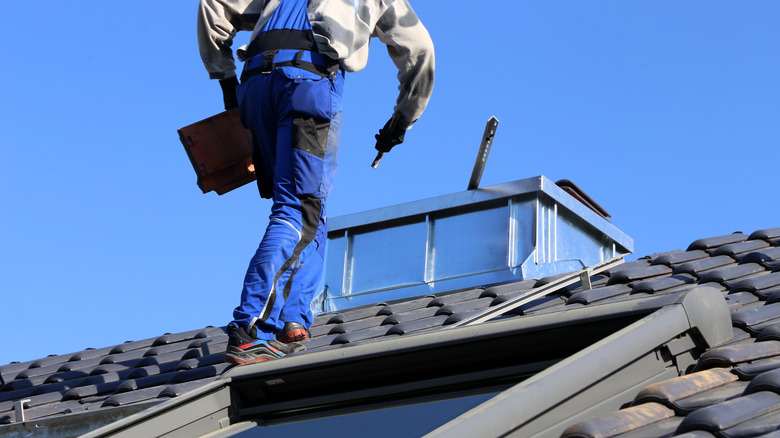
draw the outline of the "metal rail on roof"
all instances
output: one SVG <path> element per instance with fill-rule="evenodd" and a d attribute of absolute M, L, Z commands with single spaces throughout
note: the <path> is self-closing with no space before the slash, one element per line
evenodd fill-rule
<path fill-rule="evenodd" d="M 478 314 L 460 321 L 449 326 L 449 328 L 472 325 L 481 323 L 502 315 L 510 311 L 557 290 L 572 284 L 578 281 L 582 281 L 584 289 L 590 289 L 590 277 L 611 268 L 623 263 L 623 256 L 617 256 L 603 262 L 562 277 L 538 288 L 533 289 L 526 293 L 505 302 L 489 308 Z"/>

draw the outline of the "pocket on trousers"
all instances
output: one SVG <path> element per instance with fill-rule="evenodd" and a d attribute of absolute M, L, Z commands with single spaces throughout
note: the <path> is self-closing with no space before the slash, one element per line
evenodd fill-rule
<path fill-rule="evenodd" d="M 317 121 L 312 117 L 301 117 L 293 119 L 293 173 L 296 187 L 296 191 L 299 196 L 310 196 L 321 197 L 322 183 L 325 168 L 324 158 L 326 151 L 330 122 Z"/>
<path fill-rule="evenodd" d="M 318 79 L 305 78 L 297 79 L 290 98 L 290 106 L 293 113 L 302 116 L 310 116 L 320 120 L 330 120 L 333 115 L 331 94 L 332 88 L 332 84 L 328 78 L 316 78 Z"/>

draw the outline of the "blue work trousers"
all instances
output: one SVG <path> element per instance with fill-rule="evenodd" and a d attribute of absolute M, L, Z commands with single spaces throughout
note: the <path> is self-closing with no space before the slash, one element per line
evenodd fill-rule
<path fill-rule="evenodd" d="M 237 88 L 242 123 L 253 132 L 255 139 L 255 167 L 262 166 L 273 185 L 273 202 L 270 220 L 256 254 L 251 260 L 245 277 L 240 304 L 234 311 L 234 322 L 250 332 L 255 326 L 258 339 L 271 339 L 288 322 L 296 322 L 310 328 L 313 318 L 310 306 L 323 272 L 326 240 L 326 199 L 331 187 L 336 169 L 341 123 L 342 94 L 344 78 L 343 71 L 324 77 L 296 67 L 279 67 L 267 74 L 259 74 L 248 79 Z"/>

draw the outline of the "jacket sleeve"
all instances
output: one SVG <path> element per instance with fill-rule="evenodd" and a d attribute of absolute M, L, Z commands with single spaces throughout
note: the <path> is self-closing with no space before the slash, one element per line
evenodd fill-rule
<path fill-rule="evenodd" d="M 252 30 L 254 24 L 253 20 L 248 20 L 244 13 L 253 1 L 249 0 L 200 0 L 197 21 L 197 27 L 198 43 L 201 57 L 211 79 L 221 79 L 235 77 L 236 66 L 231 47 L 236 33 L 241 30 Z"/>
<path fill-rule="evenodd" d="M 395 0 L 378 20 L 375 31 L 378 38 L 386 44 L 389 55 L 398 69 L 399 93 L 394 112 L 401 114 L 403 123 L 410 126 L 420 117 L 426 107 L 432 93 L 434 81 L 435 60 L 433 43 L 428 32 L 412 9 L 407 0 Z"/>

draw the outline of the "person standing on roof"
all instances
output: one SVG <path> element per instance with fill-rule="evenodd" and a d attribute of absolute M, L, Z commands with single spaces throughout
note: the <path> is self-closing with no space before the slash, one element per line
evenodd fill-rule
<path fill-rule="evenodd" d="M 322 275 L 326 240 L 326 201 L 334 176 L 341 125 L 341 103 L 345 72 L 361 71 L 367 64 L 370 37 L 378 37 L 387 47 L 388 53 L 398 69 L 399 95 L 391 118 L 376 136 L 376 150 L 383 154 L 404 141 L 405 132 L 421 116 L 431 95 L 434 79 L 434 52 L 431 38 L 407 0 L 201 0 L 198 15 L 198 39 L 201 57 L 211 78 L 219 80 L 226 110 L 238 107 L 243 125 L 252 131 L 255 143 L 253 155 L 260 196 L 273 199 L 269 224 L 246 273 L 240 302 L 228 327 L 229 340 L 225 361 L 236 364 L 252 363 L 277 358 L 304 348 L 298 341 L 306 340 L 313 318 L 310 306 Z M 250 44 L 237 50 L 238 58 L 245 62 L 239 86 L 231 45 L 236 32 L 252 30 Z"/>

